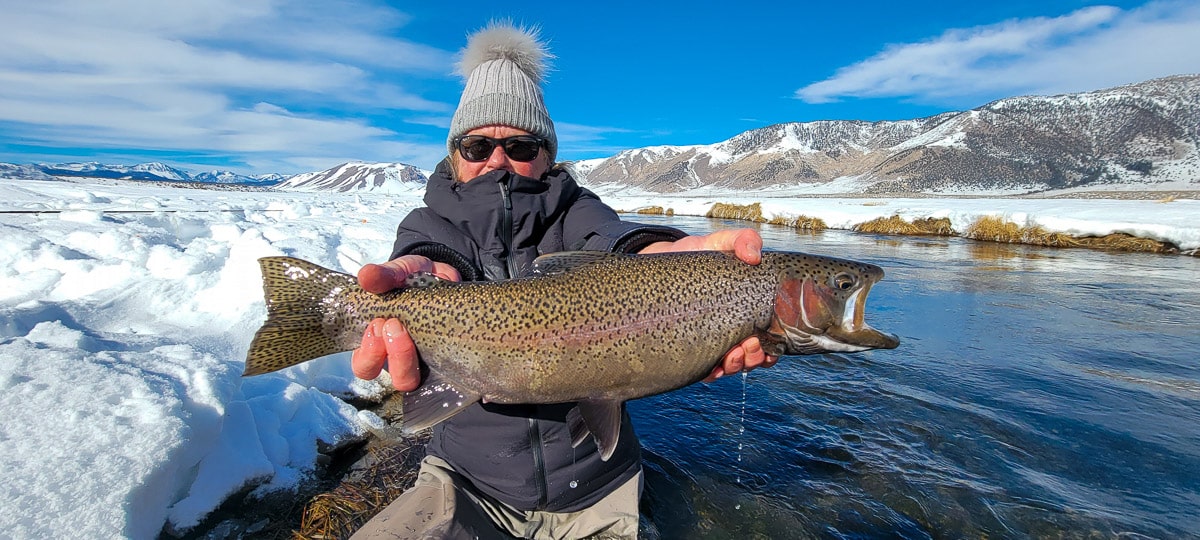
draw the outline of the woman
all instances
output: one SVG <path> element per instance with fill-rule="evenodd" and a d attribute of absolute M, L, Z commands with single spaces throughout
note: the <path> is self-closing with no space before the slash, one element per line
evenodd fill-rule
<path fill-rule="evenodd" d="M 379 294 L 402 286 L 410 273 L 427 272 L 449 280 L 496 280 L 521 276 L 537 256 L 551 252 L 581 249 L 633 253 L 703 250 L 730 250 L 747 263 L 758 264 L 763 240 L 752 230 L 723 231 L 705 236 L 688 236 L 673 228 L 624 222 L 592 193 L 579 187 L 566 169 L 554 165 L 558 141 L 539 88 L 546 52 L 532 32 L 495 23 L 470 38 L 460 66 L 468 81 L 453 119 L 447 143 L 449 154 L 428 181 L 425 206 L 410 213 L 399 226 L 391 260 L 381 265 L 367 265 L 358 273 L 361 286 Z M 641 478 L 640 447 L 626 413 L 615 453 L 605 462 L 591 443 L 573 447 L 564 417 L 573 404 L 518 405 L 476 404 L 436 426 L 415 485 L 358 532 L 354 538 L 395 537 L 561 538 L 591 536 L 636 537 Z M 415 344 L 398 320 L 373 320 L 351 360 L 357 376 L 371 380 L 386 366 L 398 391 L 412 391 L 421 383 Z M 756 338 L 750 338 L 730 351 L 707 379 L 775 363 L 775 358 L 765 356 Z"/>

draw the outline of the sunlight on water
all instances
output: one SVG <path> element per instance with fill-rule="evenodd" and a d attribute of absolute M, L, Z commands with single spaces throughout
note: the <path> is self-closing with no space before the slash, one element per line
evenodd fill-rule
<path fill-rule="evenodd" d="M 724 379 L 629 403 L 645 450 L 647 515 L 664 538 L 899 537 L 1188 537 L 1200 529 L 1200 367 L 1194 352 L 1200 348 L 1199 258 L 978 243 L 959 238 L 915 239 L 852 234 L 840 231 L 801 235 L 784 228 L 763 226 L 767 247 L 847 257 L 881 265 L 888 276 L 871 291 L 865 315 L 874 327 L 901 335 L 901 347 L 892 351 L 788 357 L 738 386 Z M 710 231 L 709 220 L 678 218 L 666 222 L 695 234 Z"/>

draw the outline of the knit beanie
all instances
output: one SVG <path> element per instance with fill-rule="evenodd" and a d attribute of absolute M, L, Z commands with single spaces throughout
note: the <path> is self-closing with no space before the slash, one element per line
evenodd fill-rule
<path fill-rule="evenodd" d="M 510 22 L 492 22 L 485 28 L 470 36 L 459 65 L 460 71 L 467 81 L 458 106 L 452 119 L 447 145 L 449 153 L 454 153 L 453 140 L 475 128 L 491 125 L 503 125 L 521 129 L 546 140 L 546 146 L 551 162 L 555 161 L 557 150 L 557 139 L 553 123 L 544 104 L 540 83 L 547 68 L 546 63 L 550 56 L 543 43 L 538 41 L 537 29 L 516 28 Z"/>

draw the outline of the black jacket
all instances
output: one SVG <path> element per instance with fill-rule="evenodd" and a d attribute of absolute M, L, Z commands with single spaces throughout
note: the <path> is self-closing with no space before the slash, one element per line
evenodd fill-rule
<path fill-rule="evenodd" d="M 676 229 L 624 222 L 591 192 L 578 186 L 566 170 L 554 169 L 541 180 L 496 170 L 463 184 L 452 179 L 448 160 L 441 162 L 428 182 L 424 208 L 413 210 L 399 225 L 392 258 L 414 253 L 455 266 L 466 280 L 496 280 L 523 275 L 538 255 L 567 250 L 635 252 L 656 241 L 672 241 L 685 235 Z M 626 413 L 617 449 L 607 462 L 601 461 L 595 445 L 590 439 L 573 449 L 565 418 L 573 404 L 531 405 L 475 404 L 435 427 L 428 452 L 444 459 L 481 491 L 518 509 L 570 512 L 589 507 L 636 474 L 640 465 L 640 447 Z"/>

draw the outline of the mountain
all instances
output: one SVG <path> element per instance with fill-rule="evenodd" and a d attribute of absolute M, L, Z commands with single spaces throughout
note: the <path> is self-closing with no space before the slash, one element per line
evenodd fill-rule
<path fill-rule="evenodd" d="M 1015 194 L 1067 189 L 1200 189 L 1200 75 L 1181 75 L 1092 92 L 1052 96 L 1027 96 L 1002 99 L 968 111 L 946 113 L 914 120 L 872 122 L 844 120 L 778 124 L 745 132 L 725 141 L 710 145 L 650 147 L 624 151 L 613 157 L 576 163 L 583 184 L 603 190 L 642 190 L 659 193 L 762 190 L 792 193 L 943 193 Z"/>
<path fill-rule="evenodd" d="M 288 177 L 276 173 L 252 176 L 242 175 L 228 171 L 212 170 L 214 171 L 204 172 L 190 176 L 190 181 L 206 183 L 219 184 L 272 185 L 278 184 Z"/>
<path fill-rule="evenodd" d="M 34 165 L 21 165 L 5 163 L 0 163 L 0 178 L 15 178 L 41 180 L 52 180 L 53 178 Z"/>
<path fill-rule="evenodd" d="M 237 185 L 266 186 L 277 184 L 285 179 L 285 175 L 273 174 L 250 176 L 216 170 L 192 175 L 185 171 L 157 162 L 145 163 L 131 166 L 102 164 L 97 162 L 73 163 L 58 164 L 37 164 L 21 165 L 0 163 L 0 177 L 52 180 L 58 178 L 98 178 L 149 181 L 184 182 Z"/>
<path fill-rule="evenodd" d="M 53 165 L 43 164 L 34 165 L 47 175 L 67 177 L 108 178 L 122 179 L 147 180 L 187 181 L 188 177 L 187 173 L 161 163 L 153 162 L 131 166 L 111 165 L 105 165 L 96 162 L 70 163 Z"/>
<path fill-rule="evenodd" d="M 350 162 L 322 171 L 293 176 L 276 186 L 278 189 L 308 191 L 368 191 L 386 193 L 404 193 L 424 189 L 428 174 L 414 166 L 401 163 L 376 163 Z"/>
<path fill-rule="evenodd" d="M 122 165 L 108 165 L 95 162 L 81 163 L 19 165 L 0 162 L 0 177 L 51 180 L 63 178 L 94 178 L 149 181 L 178 182 L 192 184 L 196 187 L 235 188 L 245 186 L 249 189 L 273 188 L 306 191 L 371 191 L 387 193 L 423 190 L 429 173 L 410 165 L 399 163 L 371 163 L 354 162 L 340 165 L 325 171 L 306 173 L 290 177 L 279 174 L 268 174 L 252 176 L 217 170 L 194 174 L 159 163 L 148 163 L 130 166 Z"/>

